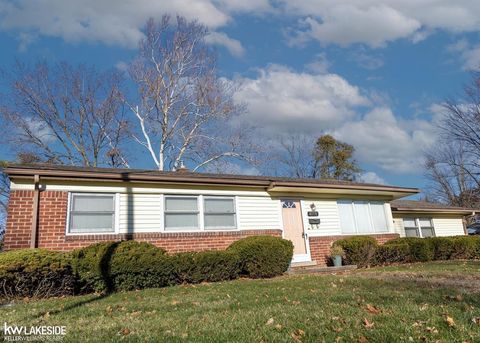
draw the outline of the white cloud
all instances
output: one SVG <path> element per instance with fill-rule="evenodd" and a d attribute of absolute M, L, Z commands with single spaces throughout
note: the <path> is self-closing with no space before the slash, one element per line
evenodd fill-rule
<path fill-rule="evenodd" d="M 348 122 L 345 123 L 340 127 L 333 131 L 333 135 L 337 138 L 354 145 L 359 160 L 366 163 L 371 163 L 379 166 L 386 171 L 400 173 L 417 173 L 422 170 L 423 152 L 434 144 L 436 136 L 432 123 L 424 120 L 398 120 L 390 109 L 386 107 L 375 108 L 366 114 L 361 120 Z"/>
<path fill-rule="evenodd" d="M 378 184 L 386 184 L 386 181 L 376 173 L 371 171 L 369 171 L 361 174 L 358 181 L 365 183 Z"/>
<path fill-rule="evenodd" d="M 406 1 L 390 0 L 345 0 L 341 1 L 333 0 L 282 0 L 283 4 L 287 13 L 303 17 L 296 39 L 303 43 L 308 38 L 317 40 L 323 43 L 332 43 L 344 46 L 356 43 L 368 44 L 372 47 L 380 47 L 391 41 L 403 38 L 407 38 L 415 42 L 419 42 L 437 30 L 442 30 L 455 33 L 480 31 L 480 2 L 475 1 L 425 0 Z"/>
<path fill-rule="evenodd" d="M 215 44 L 223 46 L 235 57 L 241 57 L 245 54 L 245 50 L 240 41 L 229 37 L 225 33 L 219 32 L 211 32 L 206 38 L 206 42 L 210 44 Z"/>
<path fill-rule="evenodd" d="M 235 96 L 236 100 L 241 103 L 246 103 L 248 107 L 247 117 L 250 123 L 254 123 L 271 132 L 295 129 L 304 132 L 318 132 L 336 127 L 340 124 L 355 117 L 355 109 L 369 104 L 369 100 L 361 94 L 360 90 L 337 74 L 321 74 L 297 73 L 283 66 L 273 65 L 259 71 L 259 75 L 257 79 L 247 78 L 237 80 L 239 84 L 239 89 Z"/>
<path fill-rule="evenodd" d="M 462 69 L 471 71 L 472 70 L 480 70 L 480 44 L 475 45 L 471 45 L 469 41 L 463 38 L 456 42 L 447 46 L 447 51 L 453 54 L 459 55 L 459 59 L 462 65 Z"/>
<path fill-rule="evenodd" d="M 42 35 L 64 38 L 66 42 L 94 41 L 112 45 L 135 46 L 142 35 L 141 28 L 149 17 L 157 18 L 166 13 L 182 15 L 189 19 L 197 19 L 211 28 L 215 28 L 226 24 L 230 18 L 229 14 L 216 6 L 211 0 L 183 0 L 169 1 L 147 0 L 95 0 L 74 1 L 54 0 L 31 1 L 27 0 L 19 0 L 17 1 L 4 1 L 0 3 L 0 28 L 4 30 L 14 29 L 26 32 L 37 32 Z"/>
<path fill-rule="evenodd" d="M 361 67 L 365 69 L 372 70 L 377 69 L 383 66 L 384 65 L 384 61 L 383 60 L 380 56 L 371 54 L 367 52 L 364 48 L 361 48 L 357 50 L 350 53 L 349 59 L 355 62 Z"/>

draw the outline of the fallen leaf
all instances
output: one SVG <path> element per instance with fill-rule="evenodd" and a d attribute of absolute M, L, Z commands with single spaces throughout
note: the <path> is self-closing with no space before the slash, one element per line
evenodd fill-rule
<path fill-rule="evenodd" d="M 275 327 L 275 329 L 280 330 L 278 331 L 282 330 L 282 325 L 278 324 L 276 324 Z"/>
<path fill-rule="evenodd" d="M 372 329 L 374 327 L 374 323 L 373 322 L 369 322 L 367 318 L 364 318 L 363 323 L 364 327 L 368 329 Z"/>
<path fill-rule="evenodd" d="M 473 319 L 472 317 L 472 322 L 475 324 L 480 325 L 480 317 L 474 317 Z"/>
<path fill-rule="evenodd" d="M 364 336 L 363 335 L 358 338 L 358 343 L 368 343 L 368 339 Z"/>
<path fill-rule="evenodd" d="M 366 307 L 367 311 L 373 314 L 378 314 L 382 311 L 380 309 L 375 306 L 371 305 L 372 304 L 367 304 Z"/>
<path fill-rule="evenodd" d="M 449 327 L 453 327 L 455 326 L 455 322 L 453 318 L 447 315 L 446 314 L 445 320 L 446 322 Z"/>
<path fill-rule="evenodd" d="M 272 318 L 268 319 L 268 321 L 266 323 L 266 325 L 272 325 L 274 323 L 274 319 Z"/>
<path fill-rule="evenodd" d="M 335 342 L 340 342 L 343 338 L 339 336 L 337 336 L 335 340 Z"/>
<path fill-rule="evenodd" d="M 426 327 L 426 331 L 433 334 L 438 334 L 438 330 L 434 327 Z"/>
<path fill-rule="evenodd" d="M 120 334 L 124 336 L 128 335 L 130 334 L 130 330 L 127 328 L 122 328 L 124 329 L 120 330 Z"/>
<path fill-rule="evenodd" d="M 292 301 L 292 304 L 297 305 L 298 305 L 302 302 L 298 301 Z"/>

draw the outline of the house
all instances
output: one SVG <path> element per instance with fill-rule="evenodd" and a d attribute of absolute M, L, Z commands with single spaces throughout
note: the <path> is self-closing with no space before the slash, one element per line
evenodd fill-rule
<path fill-rule="evenodd" d="M 35 247 L 57 250 L 68 250 L 107 240 L 133 239 L 150 242 L 171 252 L 223 249 L 236 240 L 253 235 L 269 235 L 283 237 L 294 243 L 294 262 L 313 261 L 324 265 L 332 242 L 351 235 L 370 235 L 381 243 L 399 236 L 464 235 L 462 218 L 468 211 L 437 206 L 429 207 L 418 202 L 403 202 L 398 199 L 419 193 L 419 189 L 342 181 L 193 173 L 183 170 L 173 172 L 38 165 L 9 165 L 4 171 L 12 181 L 4 246 L 6 250 Z"/>

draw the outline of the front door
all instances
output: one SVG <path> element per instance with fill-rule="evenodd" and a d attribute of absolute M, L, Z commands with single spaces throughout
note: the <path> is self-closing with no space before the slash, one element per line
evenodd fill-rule
<path fill-rule="evenodd" d="M 304 231 L 301 205 L 299 200 L 282 200 L 282 211 L 284 231 L 284 238 L 293 242 L 294 248 L 294 254 L 292 262 L 299 262 L 310 261 L 310 257 L 308 249 L 308 238 Z"/>

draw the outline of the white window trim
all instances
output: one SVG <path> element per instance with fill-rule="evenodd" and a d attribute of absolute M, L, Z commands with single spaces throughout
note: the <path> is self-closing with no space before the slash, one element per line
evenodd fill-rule
<path fill-rule="evenodd" d="M 65 233 L 66 236 L 74 236 L 97 235 L 117 235 L 119 232 L 120 206 L 120 193 L 112 193 L 104 192 L 100 193 L 82 192 L 69 192 L 67 199 L 67 211 Z M 80 233 L 80 232 L 71 233 L 69 230 L 71 211 L 71 204 L 73 195 L 78 194 L 92 196 L 98 196 L 113 195 L 114 203 L 114 215 L 113 222 L 114 230 L 110 232 L 84 232 Z"/>
<path fill-rule="evenodd" d="M 385 207 L 385 203 L 381 201 L 369 200 L 352 200 L 347 199 L 343 200 L 337 200 L 337 211 L 339 202 L 349 203 L 352 207 L 353 216 L 354 220 L 355 232 L 351 233 L 343 233 L 343 230 L 341 226 L 341 221 L 340 224 L 340 235 L 350 236 L 353 235 L 364 235 L 381 234 L 385 234 L 390 233 L 390 229 L 388 225 L 388 218 L 387 213 Z M 368 216 L 370 227 L 374 230 L 371 232 L 359 232 L 357 225 L 357 214 L 356 209 L 355 202 L 360 202 L 367 203 L 368 207 Z M 375 229 L 372 214 L 371 203 L 382 204 L 384 216 L 385 216 L 386 230 L 382 231 L 375 231 Z M 339 216 L 340 216 L 339 210 L 338 212 Z"/>
<path fill-rule="evenodd" d="M 427 228 L 432 228 L 433 232 L 433 236 L 428 236 L 431 237 L 436 237 L 435 226 L 434 228 L 433 222 L 433 218 L 425 217 L 405 217 L 407 218 L 402 218 L 404 233 L 405 233 L 405 237 L 409 237 L 410 236 L 406 236 L 406 233 L 405 228 L 413 229 L 413 227 L 406 227 L 405 224 L 404 219 L 413 219 L 415 223 L 418 234 L 419 235 L 415 237 L 422 238 L 426 238 L 423 235 L 422 231 L 422 227 L 420 223 L 420 219 L 429 220 L 431 225 Z"/>
<path fill-rule="evenodd" d="M 163 228 L 165 232 L 197 232 L 201 230 L 202 225 L 201 220 L 201 216 L 200 216 L 202 208 L 200 206 L 201 201 L 200 200 L 201 196 L 197 195 L 183 195 L 165 194 L 163 198 L 163 210 L 162 214 L 163 220 Z M 188 214 L 197 213 L 197 220 L 198 226 L 197 228 L 187 227 L 183 227 L 167 228 L 166 221 L 166 213 L 183 213 Z M 197 202 L 197 211 L 167 211 L 166 208 L 167 198 L 195 198 Z"/>
<path fill-rule="evenodd" d="M 239 207 L 238 196 L 220 195 L 206 195 L 201 194 L 181 195 L 170 193 L 162 195 L 162 231 L 170 233 L 182 233 L 215 232 L 220 232 L 224 231 L 229 232 L 240 231 L 239 218 Z M 184 197 L 189 198 L 196 197 L 198 202 L 198 222 L 199 226 L 197 229 L 187 228 L 182 228 L 168 229 L 165 224 L 165 206 L 167 197 Z M 217 229 L 205 229 L 204 220 L 204 197 L 213 198 L 224 198 L 233 199 L 234 203 L 235 214 L 234 215 L 236 227 L 226 228 L 220 227 Z"/>
<path fill-rule="evenodd" d="M 207 195 L 209 196 L 203 196 L 202 194 L 201 198 L 202 206 L 202 227 L 203 227 L 205 231 L 233 231 L 237 230 L 238 226 L 237 217 L 237 204 L 236 197 L 232 196 L 218 196 L 212 195 L 214 196 Z M 227 227 L 223 226 L 207 228 L 204 223 L 204 219 L 206 214 L 207 214 L 204 209 L 205 199 L 225 199 L 232 200 L 233 202 L 233 208 L 234 212 L 232 213 L 216 213 L 219 214 L 233 214 L 234 218 L 234 226 L 231 226 Z"/>

